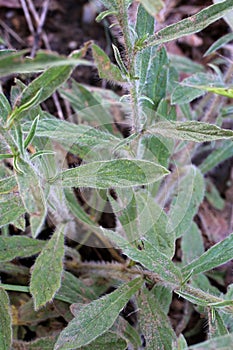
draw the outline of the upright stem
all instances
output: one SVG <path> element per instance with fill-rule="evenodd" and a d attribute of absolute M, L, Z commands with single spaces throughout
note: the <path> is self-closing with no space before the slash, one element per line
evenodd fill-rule
<path fill-rule="evenodd" d="M 128 9 L 125 0 L 118 0 L 119 8 L 119 14 L 118 19 L 120 24 L 124 39 L 125 44 L 126 56 L 127 67 L 129 72 L 130 86 L 129 92 L 130 92 L 132 108 L 132 132 L 140 133 L 141 129 L 140 116 L 140 111 L 138 98 L 137 83 L 135 79 L 135 60 L 134 45 L 130 33 L 130 28 L 128 16 Z"/>

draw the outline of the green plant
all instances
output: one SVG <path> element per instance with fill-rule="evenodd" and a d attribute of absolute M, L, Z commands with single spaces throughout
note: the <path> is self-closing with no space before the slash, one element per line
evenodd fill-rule
<path fill-rule="evenodd" d="M 198 72 L 178 84 L 178 71 L 168 57 L 164 43 L 201 30 L 233 9 L 232 0 L 227 0 L 207 8 L 196 15 L 154 33 L 154 19 L 147 11 L 155 15 L 163 1 L 140 1 L 135 25 L 129 22 L 128 11 L 131 0 L 101 0 L 108 10 L 98 15 L 98 21 L 113 14 L 122 31 L 125 44 L 124 59 L 117 47 L 113 46 L 116 66 L 96 44 L 90 44 L 100 77 L 125 87 L 127 94 L 121 101 L 113 92 L 110 103 L 103 90 L 93 94 L 87 88 L 73 81 L 72 86 L 64 85 L 76 65 L 89 63 L 83 59 L 86 47 L 66 58 L 40 51 L 34 59 L 23 58 L 26 52 L 1 51 L 0 74 L 43 72 L 27 86 L 18 80 L 11 94 L 11 105 L 4 95 L 0 95 L 1 159 L 6 161 L 0 167 L 1 218 L 0 261 L 15 273 L 13 259 L 38 255 L 31 271 L 30 286 L 0 284 L 1 314 L 0 343 L 3 350 L 11 349 L 12 340 L 11 320 L 7 290 L 31 294 L 35 311 L 39 310 L 52 301 L 60 301 L 63 316 L 69 325 L 57 336 L 38 339 L 28 345 L 24 344 L 26 349 L 125 349 L 129 347 L 139 349 L 141 345 L 140 332 L 144 335 L 147 349 L 189 349 L 182 334 L 176 335 L 167 316 L 173 293 L 194 305 L 196 309 L 207 316 L 209 327 L 209 341 L 189 348 L 194 349 L 230 348 L 233 338 L 229 330 L 233 323 L 232 284 L 223 296 L 218 289 L 212 286 L 204 273 L 232 259 L 233 234 L 204 252 L 201 233 L 194 219 L 205 193 L 205 173 L 221 161 L 232 156 L 232 143 L 233 132 L 212 124 L 209 113 L 205 114 L 204 120 L 198 121 L 207 104 L 213 110 L 222 105 L 218 101 L 198 103 L 194 112 L 188 103 L 208 92 L 232 97 L 232 90 L 227 86 L 232 66 L 225 75 L 215 68 L 217 73 Z M 81 121 L 77 124 L 57 119 L 39 107 L 60 85 L 60 95 L 69 100 Z M 112 263 L 81 262 L 78 250 L 65 245 L 65 237 L 90 246 L 107 248 L 118 262 Z M 221 140 L 221 149 L 215 149 L 198 168 L 190 162 L 197 151 L 196 143 Z M 114 127 L 112 105 L 126 116 L 131 133 L 125 139 Z M 113 231 L 98 225 L 98 215 L 104 211 L 107 203 L 111 206 L 117 224 Z M 138 324 L 134 329 L 122 316 L 121 312 L 131 298 L 134 302 L 138 317 Z M 74 196 L 73 187 L 92 189 L 86 198 L 93 212 L 86 212 Z M 37 239 L 48 216 L 52 219 L 56 230 L 47 242 Z M 78 154 L 85 164 L 64 171 L 66 151 Z M 12 236 L 8 234 L 9 223 L 25 232 L 25 213 L 30 215 L 30 236 L 23 234 Z M 173 261 L 176 241 L 180 238 L 183 254 L 182 263 Z M 70 272 L 78 271 L 80 279 L 65 271 L 64 264 Z M 91 276 L 92 286 L 87 286 L 85 278 Z M 182 115 L 177 115 L 175 106 L 179 104 Z M 18 349 L 21 343 L 14 340 L 13 347 Z M 80 235 L 80 221 L 85 228 Z M 116 287 L 114 291 L 108 292 L 110 286 Z M 32 301 L 28 300 L 26 304 L 31 306 Z M 71 314 L 66 305 L 71 305 Z M 65 256 L 72 258 L 71 264 Z M 165 213 L 164 204 L 169 208 Z M 11 168 L 5 165 L 10 162 Z"/>

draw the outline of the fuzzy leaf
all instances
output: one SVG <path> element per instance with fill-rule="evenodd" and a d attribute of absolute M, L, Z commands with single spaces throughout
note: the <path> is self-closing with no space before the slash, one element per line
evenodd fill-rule
<path fill-rule="evenodd" d="M 97 161 L 72 169 L 64 171 L 57 176 L 54 181 L 64 187 L 86 187 L 103 189 L 107 189 L 111 187 L 124 188 L 149 184 L 159 180 L 169 173 L 167 169 L 157 164 L 151 162 L 139 160 L 135 161 L 126 159 L 117 159 L 110 161 Z"/>
<path fill-rule="evenodd" d="M 8 193 L 13 192 L 13 190 L 17 188 L 17 183 L 15 177 L 16 176 L 11 176 L 7 177 L 0 179 L 0 195 Z"/>
<path fill-rule="evenodd" d="M 53 350 L 65 350 L 79 348 L 90 343 L 103 334 L 111 327 L 121 311 L 129 300 L 138 290 L 142 285 L 143 282 L 141 278 L 135 278 L 135 279 L 123 285 L 113 292 L 102 297 L 86 305 L 81 305 L 75 317 L 61 333 Z"/>
<path fill-rule="evenodd" d="M 8 200 L 0 201 L 0 227 L 12 223 L 16 220 L 23 214 L 26 212 L 26 211 L 20 198 L 14 197 L 10 197 Z"/>
<path fill-rule="evenodd" d="M 132 243 L 128 241 L 113 231 L 102 229 L 105 236 L 117 247 L 121 249 L 124 254 L 134 261 L 140 263 L 149 270 L 154 272 L 158 274 L 163 282 L 168 286 L 175 289 L 175 286 L 179 285 L 181 276 L 178 268 L 174 264 L 167 256 L 160 252 L 160 250 L 153 246 L 145 239 L 141 239 Z"/>
<path fill-rule="evenodd" d="M 201 232 L 195 222 L 192 222 L 190 228 L 183 233 L 181 244 L 182 252 L 182 262 L 186 264 L 190 263 L 191 261 L 200 256 L 204 253 L 204 247 L 203 240 Z M 192 244 L 190 244 L 190 240 L 192 240 Z"/>
<path fill-rule="evenodd" d="M 181 177 L 178 181 L 177 190 L 177 196 L 174 196 L 169 213 L 169 221 L 167 227 L 167 232 L 175 232 L 176 239 L 177 238 L 181 237 L 186 230 L 188 230 L 192 222 L 193 217 L 195 216 L 202 201 L 204 196 L 204 189 L 205 189 L 203 176 L 200 171 L 196 167 L 191 165 L 183 168 L 183 175 L 181 169 Z"/>
<path fill-rule="evenodd" d="M 44 245 L 44 242 L 27 237 L 23 236 L 18 236 L 4 237 L 0 236 L 0 261 L 8 261 L 12 260 L 17 257 L 28 257 L 32 255 L 34 255 L 40 252 Z"/>
<path fill-rule="evenodd" d="M 224 35 L 212 44 L 209 48 L 205 53 L 203 57 L 207 56 L 216 51 L 227 44 L 228 43 L 233 40 L 233 33 L 229 33 L 225 35 Z"/>
<path fill-rule="evenodd" d="M 152 291 L 148 291 L 145 287 L 143 289 L 138 297 L 139 316 L 140 328 L 142 331 L 146 341 L 146 349 L 151 350 L 159 349 L 160 350 L 170 350 L 172 347 L 172 343 L 175 342 L 176 338 L 175 334 L 169 322 L 169 320 L 163 309 L 158 301 Z"/>
<path fill-rule="evenodd" d="M 220 242 L 214 245 L 198 258 L 194 260 L 189 264 L 183 267 L 182 272 L 185 274 L 192 272 L 192 274 L 196 274 L 210 270 L 225 263 L 230 260 L 233 259 L 233 233 L 226 238 Z"/>
<path fill-rule="evenodd" d="M 57 292 L 55 298 L 70 303 L 70 304 L 80 302 L 80 303 L 84 303 L 97 297 L 99 297 L 93 291 L 90 287 L 86 286 L 81 279 L 76 277 L 70 273 L 66 271 L 63 274 L 60 288 Z"/>
<path fill-rule="evenodd" d="M 107 350 L 111 349 L 118 350 L 123 350 L 127 349 L 127 343 L 125 339 L 124 339 L 119 335 L 115 333 L 110 331 L 102 335 L 86 346 L 79 348 L 81 350 Z"/>
<path fill-rule="evenodd" d="M 196 14 L 164 28 L 159 31 L 153 36 L 149 37 L 145 42 L 143 48 L 148 46 L 152 46 L 160 44 L 174 40 L 184 36 L 192 34 L 197 33 L 205 28 L 212 23 L 224 16 L 228 11 L 233 9 L 232 0 L 226 0 L 218 4 L 212 5 L 204 9 Z"/>
<path fill-rule="evenodd" d="M 51 336 L 52 337 L 49 337 L 39 338 L 34 341 L 30 342 L 20 341 L 15 341 L 13 342 L 14 350 L 46 350 L 53 349 L 54 345 L 56 341 L 56 338 Z"/>
<path fill-rule="evenodd" d="M 36 131 L 36 137 L 47 137 L 57 141 L 64 145 L 65 148 L 69 150 L 75 143 L 81 148 L 87 148 L 87 151 L 95 147 L 109 147 L 118 143 L 120 139 L 107 132 L 102 131 L 86 125 L 78 125 L 66 121 L 62 121 L 53 117 L 49 118 L 46 118 L 39 121 Z M 24 133 L 30 131 L 30 123 L 26 123 L 23 128 Z"/>
<path fill-rule="evenodd" d="M 209 155 L 208 155 L 200 165 L 199 168 L 203 174 L 205 174 L 217 165 L 224 161 L 225 160 L 233 156 L 233 148 L 231 142 L 225 141 L 221 144 L 221 146 L 217 148 Z"/>
<path fill-rule="evenodd" d="M 3 122 L 6 122 L 8 116 L 11 112 L 11 106 L 8 100 L 5 96 L 5 95 L 1 93 L 0 96 L 0 120 L 1 118 Z"/>
<path fill-rule="evenodd" d="M 140 2 L 148 12 L 151 16 L 155 16 L 164 6 L 164 4 L 162 0 L 139 0 Z"/>
<path fill-rule="evenodd" d="M 30 286 L 30 291 L 33 296 L 36 311 L 54 298 L 55 294 L 61 285 L 61 276 L 63 268 L 63 264 L 62 262 L 64 255 L 64 237 L 63 233 L 64 227 L 60 225 L 56 230 L 51 238 L 41 252 L 36 261 L 33 267 Z"/>
<path fill-rule="evenodd" d="M 40 182 L 38 175 L 32 166 L 28 163 L 21 159 L 18 163 L 19 167 L 22 172 L 20 173 L 16 173 L 16 177 L 18 184 L 20 195 L 27 212 L 30 214 L 30 221 L 32 233 L 33 237 L 36 237 L 39 233 L 44 221 L 46 214 L 46 203 L 43 191 Z"/>
<path fill-rule="evenodd" d="M 41 71 L 50 67 L 57 67 L 66 65 L 70 65 L 74 66 L 79 64 L 86 65 L 90 65 L 89 61 L 82 60 L 81 57 L 79 58 L 72 57 L 68 58 L 64 56 L 60 56 L 56 53 L 42 50 L 38 52 L 35 58 L 33 59 L 25 57 L 25 54 L 28 53 L 28 50 L 24 50 L 22 51 L 17 51 L 9 52 L 4 55 L 0 55 L 0 76 L 6 76 L 10 74 L 23 73 L 34 73 L 37 71 Z"/>
<path fill-rule="evenodd" d="M 8 295 L 3 288 L 0 288 L 0 349 L 3 350 L 7 350 L 11 349 L 12 335 L 11 325 L 10 304 Z"/>
<path fill-rule="evenodd" d="M 117 66 L 112 63 L 111 62 L 109 58 L 103 50 L 98 46 L 94 44 L 92 46 L 92 51 L 95 62 L 97 66 L 98 72 L 101 79 L 106 79 L 110 81 L 123 83 L 121 82 L 126 82 L 126 80 L 122 75 L 121 71 Z"/>
<path fill-rule="evenodd" d="M 149 132 L 155 134 L 160 134 L 160 135 L 179 140 L 184 140 L 198 142 L 204 142 L 217 140 L 222 139 L 233 139 L 233 131 L 226 129 L 222 129 L 215 125 L 201 122 L 194 121 L 180 122 L 175 122 L 169 121 L 171 122 L 158 122 L 155 126 L 151 128 Z"/>
<path fill-rule="evenodd" d="M 222 81 L 220 77 L 212 74 L 199 72 L 201 73 L 192 74 L 194 75 L 184 79 L 181 83 L 177 84 L 172 94 L 172 104 L 185 104 L 203 95 L 204 95 L 205 91 L 199 87 L 202 86 L 215 86 L 224 87 L 223 81 Z"/>

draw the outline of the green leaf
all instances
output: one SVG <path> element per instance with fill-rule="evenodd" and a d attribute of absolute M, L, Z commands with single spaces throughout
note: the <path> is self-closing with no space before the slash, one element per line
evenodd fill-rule
<path fill-rule="evenodd" d="M 188 350 L 211 350 L 215 349 L 220 350 L 228 350 L 232 349 L 233 338 L 233 334 L 229 334 L 229 335 L 222 336 L 214 338 L 198 344 L 189 347 Z"/>
<path fill-rule="evenodd" d="M 199 168 L 203 174 L 205 174 L 217 165 L 221 163 L 225 160 L 233 156 L 233 150 L 232 143 L 228 141 L 223 141 L 223 143 L 218 147 L 209 155 L 208 155 L 200 165 Z"/>
<path fill-rule="evenodd" d="M 164 4 L 162 0 L 139 0 L 140 2 L 148 12 L 151 16 L 155 16 L 164 6 Z"/>
<path fill-rule="evenodd" d="M 233 11 L 231 11 L 227 13 L 223 18 L 225 22 L 229 25 L 231 32 L 233 29 L 233 21 L 232 17 Z M 214 3 L 218 3 L 223 1 L 225 0 L 213 0 Z"/>
<path fill-rule="evenodd" d="M 226 238 L 220 242 L 214 245 L 198 258 L 194 260 L 190 263 L 187 265 L 183 267 L 182 272 L 185 274 L 189 274 L 187 273 L 192 272 L 192 274 L 196 274 L 210 270 L 225 263 L 230 260 L 233 259 L 233 233 Z"/>
<path fill-rule="evenodd" d="M 127 349 L 127 343 L 125 339 L 124 339 L 119 335 L 115 333 L 110 331 L 102 335 L 86 346 L 79 348 L 81 350 L 107 350 L 111 349 L 118 350 L 123 350 Z"/>
<path fill-rule="evenodd" d="M 64 227 L 62 224 L 61 226 L 57 228 L 52 237 L 48 242 L 41 252 L 36 261 L 33 267 L 30 286 L 30 291 L 33 296 L 35 309 L 36 311 L 54 298 L 55 294 L 61 285 L 61 276 L 63 268 L 62 262 L 64 255 L 64 237 L 63 233 Z"/>
<path fill-rule="evenodd" d="M 193 121 L 181 122 L 175 122 L 171 121 L 169 122 L 159 122 L 147 132 L 151 134 L 160 134 L 160 135 L 179 140 L 184 140 L 198 142 L 204 142 L 217 140 L 222 139 L 233 139 L 233 131 L 226 129 L 222 129 L 215 125 L 202 122 Z"/>
<path fill-rule="evenodd" d="M 228 86 L 222 87 L 210 86 L 200 85 L 195 85 L 194 88 L 202 90 L 224 96 L 231 98 L 233 98 L 233 89 L 231 88 L 226 87 Z"/>
<path fill-rule="evenodd" d="M 140 94 L 147 97 L 153 101 L 154 105 L 152 106 L 145 101 L 144 105 L 148 106 L 148 108 L 156 109 L 158 106 L 160 101 L 166 96 L 166 92 L 168 80 L 169 68 L 169 63 L 167 55 L 165 48 L 160 48 L 154 47 L 149 49 L 150 51 L 150 55 L 148 64 L 147 66 L 143 56 L 144 50 L 142 53 L 142 65 L 143 69 L 146 69 L 146 73 L 145 82 L 141 81 L 140 72 L 136 71 L 136 73 L 139 77 L 140 81 Z M 145 73 L 142 74 L 145 75 Z"/>
<path fill-rule="evenodd" d="M 139 316 L 140 328 L 141 329 L 146 341 L 146 349 L 151 350 L 159 349 L 160 350 L 168 350 L 172 349 L 172 343 L 176 341 L 176 336 L 171 326 L 168 318 L 161 305 L 154 295 L 152 291 L 149 291 L 145 288 L 143 288 L 138 297 Z"/>
<path fill-rule="evenodd" d="M 205 66 L 196 62 L 195 62 L 187 57 L 170 53 L 168 53 L 168 57 L 170 62 L 170 65 L 175 68 L 178 72 L 188 73 L 189 74 L 193 74 L 199 72 L 204 72 L 205 70 Z"/>
<path fill-rule="evenodd" d="M 105 18 L 110 15 L 116 15 L 117 13 L 116 11 L 108 10 L 102 12 L 96 17 L 95 21 L 96 19 L 96 22 L 100 22 Z"/>
<path fill-rule="evenodd" d="M 5 122 L 6 122 L 8 116 L 11 112 L 11 106 L 8 100 L 5 96 L 5 95 L 1 93 L 0 96 L 0 117 L 4 123 Z"/>
<path fill-rule="evenodd" d="M 204 253 L 204 247 L 202 235 L 200 230 L 195 222 L 192 222 L 190 227 L 189 229 L 184 231 L 182 238 L 181 244 L 182 252 L 182 261 L 185 265 L 189 263 L 196 258 L 200 256 Z M 190 239 L 192 240 L 192 244 L 190 244 Z"/>
<path fill-rule="evenodd" d="M 12 223 L 17 219 L 23 214 L 26 212 L 26 211 L 20 198 L 14 197 L 11 196 L 8 200 L 0 201 L 0 227 Z"/>
<path fill-rule="evenodd" d="M 31 128 L 25 140 L 24 141 L 24 148 L 25 150 L 32 141 L 36 133 L 36 129 L 38 124 L 39 118 L 39 116 L 37 116 L 32 123 Z"/>
<path fill-rule="evenodd" d="M 15 177 L 16 176 L 11 176 L 4 178 L 0 179 L 0 194 L 6 194 L 12 192 L 13 192 L 13 190 L 17 188 L 17 183 Z"/>
<path fill-rule="evenodd" d="M 208 321 L 209 327 L 209 338 L 215 338 L 219 336 L 223 336 L 229 333 L 226 327 L 220 314 L 217 310 L 213 309 L 209 311 L 209 323 Z"/>
<path fill-rule="evenodd" d="M 88 301 L 98 297 L 93 291 L 90 287 L 86 286 L 83 281 L 79 278 L 76 277 L 70 273 L 66 271 L 64 271 L 62 278 L 61 285 L 60 289 L 56 292 L 55 298 L 70 303 L 70 304 L 80 302 L 80 303 L 84 303 Z"/>
<path fill-rule="evenodd" d="M 168 217 L 169 217 L 169 221 L 167 227 L 167 231 L 168 233 L 176 231 L 175 232 L 176 239 L 177 238 L 181 237 L 186 230 L 188 230 L 192 222 L 193 217 L 195 216 L 202 201 L 204 197 L 204 189 L 205 189 L 203 176 L 200 172 L 195 166 L 191 165 L 183 168 L 180 172 L 176 191 L 177 195 L 173 197 Z"/>
<path fill-rule="evenodd" d="M 75 317 L 61 333 L 53 350 L 66 350 L 75 348 L 79 348 L 90 343 L 103 334 L 112 326 L 117 317 L 128 301 L 137 291 L 141 287 L 143 282 L 141 278 L 135 278 L 135 279 L 123 285 L 113 292 L 102 297 L 86 305 L 81 305 Z"/>
<path fill-rule="evenodd" d="M 211 86 L 215 86 L 224 87 L 224 84 L 220 77 L 212 74 L 206 73 L 201 73 L 203 72 L 199 73 L 196 73 L 189 77 L 184 79 L 181 83 L 177 84 L 176 85 L 175 89 L 173 90 L 171 100 L 172 98 L 172 104 L 185 104 L 201 96 L 205 93 L 200 87 L 201 86 L 209 85 L 211 88 Z"/>
<path fill-rule="evenodd" d="M 28 257 L 36 254 L 40 252 L 44 245 L 44 242 L 27 237 L 23 236 L 18 236 L 4 237 L 0 236 L 0 261 L 8 261 L 12 260 L 17 257 Z"/>
<path fill-rule="evenodd" d="M 142 5 L 139 5 L 137 12 L 137 19 L 135 29 L 136 32 L 139 40 L 144 37 L 150 34 L 151 35 L 154 33 L 155 21 L 153 17 L 148 14 L 148 13 Z"/>
<path fill-rule="evenodd" d="M 14 119 L 18 120 L 23 117 L 22 111 L 31 107 L 35 107 L 45 100 L 50 97 L 57 88 L 67 80 L 72 72 L 73 68 L 74 67 L 67 65 L 59 67 L 54 67 L 50 68 L 40 75 L 39 77 L 35 79 L 23 90 L 19 106 L 15 107 L 12 113 L 12 117 L 10 117 L 9 122 Z"/>
<path fill-rule="evenodd" d="M 122 83 L 127 81 L 123 76 L 120 69 L 110 61 L 109 57 L 106 54 L 100 47 L 94 44 L 92 46 L 92 51 L 95 62 L 97 66 L 98 72 L 101 79 L 106 79 L 111 81 L 116 82 Z"/>
<path fill-rule="evenodd" d="M 39 177 L 33 167 L 28 163 L 21 159 L 20 159 L 18 163 L 21 171 L 20 173 L 16 173 L 16 178 L 18 183 L 20 195 L 27 212 L 30 214 L 30 219 L 31 229 L 33 237 L 36 237 L 39 233 L 44 222 L 47 210 L 46 209 L 46 202 L 40 181 Z"/>
<path fill-rule="evenodd" d="M 137 239 L 144 238 L 153 246 L 169 258 L 172 258 L 174 254 L 175 244 L 175 235 L 171 233 L 167 234 L 167 216 L 161 207 L 159 207 L 150 195 L 135 191 L 132 192 L 128 190 L 127 192 L 124 190 L 115 190 L 118 198 L 120 199 L 121 206 L 109 196 L 109 200 L 113 209 L 121 224 L 127 236 L 127 238 L 131 243 Z"/>
<path fill-rule="evenodd" d="M 11 323 L 10 304 L 8 295 L 3 288 L 0 288 L 0 349 L 3 350 L 7 350 L 11 349 L 12 336 Z"/>
<path fill-rule="evenodd" d="M 157 32 L 154 36 L 150 36 L 144 43 L 144 47 L 152 46 L 160 44 L 174 40 L 184 36 L 196 33 L 202 30 L 212 23 L 224 16 L 227 12 L 233 8 L 232 0 L 226 0 L 218 4 L 212 5 L 204 9 L 196 14 L 164 28 Z"/>
<path fill-rule="evenodd" d="M 59 174 L 53 181 L 54 182 L 59 184 L 63 187 L 86 187 L 103 189 L 107 189 L 111 187 L 124 188 L 149 184 L 159 180 L 169 173 L 167 169 L 157 164 L 151 162 L 139 160 L 118 159 L 110 161 L 98 161 L 87 164 L 73 169 L 69 169 Z"/>
<path fill-rule="evenodd" d="M 139 334 L 135 328 L 135 327 L 130 325 L 128 321 L 126 321 L 123 317 L 119 316 L 112 327 L 111 330 L 118 334 L 123 338 L 126 339 L 127 343 L 130 343 L 136 350 L 141 344 L 141 339 Z"/>
<path fill-rule="evenodd" d="M 68 88 L 68 89 L 61 88 L 59 92 L 61 96 L 69 101 L 74 111 L 78 113 L 81 121 L 88 121 L 88 124 L 93 125 L 95 122 L 95 125 L 101 126 L 101 130 L 105 129 L 111 133 L 116 134 L 116 130 L 113 130 L 114 118 L 111 112 L 111 104 L 106 103 L 106 89 L 101 91 L 103 95 L 101 95 L 100 90 L 94 92 L 90 90 L 84 86 L 74 81 L 72 83 L 72 89 Z M 110 94 L 109 99 L 119 102 L 119 97 L 116 95 L 110 90 L 107 90 L 108 94 L 111 91 L 111 96 Z"/>
<path fill-rule="evenodd" d="M 140 263 L 149 270 L 155 272 L 159 277 L 163 283 L 167 286 L 171 288 L 175 288 L 179 285 L 181 276 L 179 270 L 169 258 L 165 255 L 156 247 L 152 246 L 150 242 L 143 238 L 137 241 L 133 242 L 129 242 L 125 239 L 113 231 L 102 229 L 104 236 L 111 240 L 114 245 L 115 246 L 121 249 L 124 254 L 134 261 Z"/>
<path fill-rule="evenodd" d="M 57 55 L 57 53 L 42 50 L 37 53 L 35 58 L 33 59 L 24 56 L 27 52 L 28 54 L 28 50 L 18 51 L 19 52 L 14 51 L 0 56 L 0 76 L 6 76 L 10 74 L 25 73 L 34 73 L 46 69 L 50 67 L 57 67 L 66 65 L 70 65 L 74 66 L 79 64 L 86 65 L 90 65 L 91 63 L 80 58 L 70 57 L 68 58 L 64 56 Z"/>
<path fill-rule="evenodd" d="M 211 180 L 207 179 L 206 180 L 207 186 L 207 190 L 205 195 L 206 197 L 206 198 L 213 208 L 220 210 L 223 210 L 225 206 L 225 202 L 218 190 Z"/>
<path fill-rule="evenodd" d="M 212 44 L 209 48 L 205 53 L 203 57 L 205 57 L 211 54 L 227 44 L 228 43 L 233 40 L 233 33 L 229 33 L 225 35 L 224 35 Z"/>
<path fill-rule="evenodd" d="M 86 152 L 95 147 L 100 146 L 109 147 L 118 143 L 120 139 L 107 132 L 102 131 L 86 125 L 77 125 L 73 123 L 59 120 L 53 117 L 54 118 L 49 118 L 41 119 L 38 123 L 36 131 L 36 137 L 47 137 L 57 141 L 64 145 L 66 149 L 70 150 L 72 145 L 76 144 L 83 148 L 87 148 Z M 29 132 L 31 123 L 26 123 L 23 128 L 23 132 Z"/>

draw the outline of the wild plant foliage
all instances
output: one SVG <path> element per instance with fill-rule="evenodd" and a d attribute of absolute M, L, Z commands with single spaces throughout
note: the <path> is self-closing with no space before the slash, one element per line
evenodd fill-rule
<path fill-rule="evenodd" d="M 87 87 L 77 83 L 66 84 L 76 66 L 92 64 L 83 59 L 87 47 L 74 52 L 68 58 L 40 50 L 34 59 L 25 58 L 26 52 L 2 51 L 0 57 L 0 75 L 41 73 L 27 87 L 19 78 L 11 92 L 10 102 L 2 93 L 0 97 L 1 164 L 0 169 L 0 228 L 0 262 L 8 264 L 14 259 L 36 256 L 28 286 L 0 284 L 0 350 L 9 350 L 18 344 L 12 333 L 12 320 L 8 290 L 31 294 L 35 312 L 42 309 L 54 300 L 70 306 L 64 317 L 68 324 L 59 334 L 22 345 L 26 349 L 142 349 L 144 339 L 145 348 L 153 350 L 204 349 L 230 349 L 233 341 L 233 315 L 232 284 L 225 295 L 212 286 L 205 273 L 233 259 L 233 234 L 205 251 L 201 233 L 194 219 L 205 195 L 206 187 L 205 174 L 216 165 L 233 155 L 232 141 L 233 131 L 222 128 L 204 113 L 209 102 L 196 104 L 196 111 L 189 103 L 206 94 L 218 94 L 232 98 L 232 88 L 228 86 L 230 70 L 223 72 L 216 68 L 214 74 L 185 59 L 181 62 L 185 67 L 191 64 L 192 75 L 178 83 L 177 58 L 168 55 L 164 43 L 197 32 L 233 10 L 232 0 L 226 0 L 208 7 L 188 18 L 157 31 L 154 17 L 163 6 L 163 1 L 141 0 L 137 10 L 136 22 L 131 22 L 128 11 L 132 0 L 102 0 L 105 10 L 97 17 L 98 22 L 111 16 L 121 31 L 124 43 L 123 51 L 113 44 L 114 64 L 98 45 L 89 43 L 100 78 L 124 87 L 125 97 L 103 89 L 94 93 Z M 207 342 L 188 347 L 184 336 L 172 328 L 168 315 L 173 295 L 180 296 L 208 319 L 209 333 Z M 58 89 L 62 97 L 68 100 L 78 117 L 78 122 L 61 120 L 45 111 L 40 105 Z M 81 245 L 108 249 L 116 263 L 86 263 L 81 261 L 78 251 L 65 243 L 69 238 Z M 92 215 L 77 200 L 73 188 L 80 188 L 88 205 L 96 213 L 106 212 L 107 204 L 116 221 L 116 226 L 109 230 L 99 225 L 98 216 Z M 217 141 L 220 147 L 213 150 L 198 167 L 191 163 L 197 152 L 197 143 Z M 138 320 L 134 326 L 124 319 L 122 312 L 131 299 Z M 48 218 L 54 223 L 54 232 L 47 242 L 38 238 Z M 67 151 L 81 158 L 81 165 L 68 170 L 66 160 Z M 125 138 L 116 126 L 115 112 L 122 114 L 122 126 L 127 125 L 128 134 Z M 214 44 L 206 54 L 211 53 L 233 38 L 231 33 Z M 178 262 L 175 258 L 177 241 L 181 243 L 182 260 Z M 65 269 L 72 271 L 72 266 L 66 258 L 72 256 L 79 278 Z M 19 235 L 8 235 L 9 224 L 21 230 Z M 30 234 L 25 234 L 25 214 L 30 223 Z M 82 272 L 90 277 L 92 285 L 86 284 Z M 105 283 L 100 283 L 98 278 L 105 278 Z M 221 115 L 221 104 L 217 112 Z"/>

